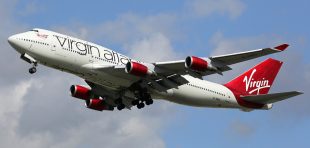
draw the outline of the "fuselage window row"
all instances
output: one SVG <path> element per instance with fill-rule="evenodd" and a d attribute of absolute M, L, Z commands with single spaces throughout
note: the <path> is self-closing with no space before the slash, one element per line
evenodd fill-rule
<path fill-rule="evenodd" d="M 39 44 L 49 46 L 49 44 L 47 43 L 37 41 L 28 39 L 19 38 L 17 39 L 25 41 Z"/>
<path fill-rule="evenodd" d="M 207 91 L 217 94 L 222 96 L 226 96 L 223 94 L 218 92 L 205 88 L 198 86 L 188 83 L 187 85 L 197 88 Z"/>

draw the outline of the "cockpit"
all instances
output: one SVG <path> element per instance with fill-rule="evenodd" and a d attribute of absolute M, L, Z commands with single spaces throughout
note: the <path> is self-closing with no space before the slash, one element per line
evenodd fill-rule
<path fill-rule="evenodd" d="M 38 32 L 40 31 L 37 29 L 33 29 L 29 31 Z"/>

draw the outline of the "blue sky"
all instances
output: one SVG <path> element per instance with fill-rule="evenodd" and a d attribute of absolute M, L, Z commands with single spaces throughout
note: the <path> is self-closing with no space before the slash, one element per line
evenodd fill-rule
<path fill-rule="evenodd" d="M 307 139 L 310 135 L 310 104 L 308 90 L 310 83 L 310 32 L 309 28 L 310 22 L 308 18 L 310 2 L 306 0 L 292 1 L 252 1 L 230 0 L 178 0 L 165 1 L 159 0 L 154 2 L 137 0 L 127 1 L 116 0 L 112 1 L 94 1 L 90 2 L 80 1 L 62 1 L 58 0 L 50 1 L 24 0 L 7 1 L 1 0 L 2 21 L 8 20 L 0 26 L 5 30 L 1 36 L 1 40 L 5 40 L 9 35 L 36 27 L 48 29 L 68 34 L 92 41 L 138 59 L 147 61 L 177 59 L 182 59 L 188 55 L 205 56 L 221 54 L 254 49 L 264 47 L 272 47 L 278 44 L 287 43 L 291 45 L 288 51 L 275 55 L 270 56 L 285 62 L 283 67 L 271 91 L 275 92 L 279 91 L 298 90 L 305 91 L 304 95 L 275 104 L 273 109 L 269 111 L 255 111 L 247 113 L 238 110 L 199 108 L 178 105 L 163 101 L 143 110 L 137 110 L 115 113 L 107 112 L 99 113 L 87 111 L 82 105 L 71 99 L 67 92 L 70 84 L 82 82 L 79 78 L 47 68 L 40 67 L 42 72 L 32 77 L 27 74 L 28 65 L 19 60 L 17 54 L 2 41 L 1 44 L 9 56 L 1 55 L 2 62 L 9 57 L 14 60 L 12 69 L 7 65 L 1 64 L 7 72 L 2 72 L 1 89 L 6 90 L 5 86 L 12 88 L 17 88 L 26 81 L 25 92 L 19 96 L 11 95 L 23 101 L 22 105 L 16 105 L 16 109 L 8 113 L 13 113 L 19 118 L 9 118 L 5 116 L 5 111 L 0 109 L 0 120 L 12 121 L 17 126 L 6 132 L 19 136 L 10 138 L 2 138 L 0 142 L 5 144 L 15 140 L 17 148 L 19 143 L 31 147 L 46 145 L 53 147 L 82 147 L 87 146 L 98 147 L 105 143 L 112 147 L 121 147 L 125 146 L 140 147 L 139 143 L 144 144 L 148 147 L 176 147 L 180 148 L 195 147 L 309 147 L 310 143 Z M 223 77 L 218 75 L 206 77 L 207 80 L 224 83 L 265 58 L 260 59 L 234 66 L 232 72 L 225 73 Z M 111 134 L 115 140 L 106 141 L 102 140 L 119 128 L 128 132 L 126 126 L 133 124 L 128 130 L 142 135 L 132 135 L 127 142 L 125 135 Z M 92 124 L 83 120 L 94 120 L 95 126 L 103 126 L 96 132 L 83 132 L 85 127 Z M 72 134 L 60 126 L 61 125 L 78 134 L 71 139 L 60 140 L 55 137 L 65 137 Z M 90 140 L 81 140 L 88 135 L 94 137 L 92 142 L 86 143 Z M 42 93 L 44 88 L 55 88 L 55 91 Z M 58 112 L 53 109 L 59 102 L 65 102 L 56 109 L 63 110 Z M 43 103 L 49 99 L 54 99 L 53 94 L 57 101 L 49 101 L 49 107 Z M 37 138 L 35 146 L 26 142 Z M 8 127 L 9 122 L 3 123 L 0 127 Z M 0 92 L 1 100 L 8 97 Z M 46 122 L 36 122 L 48 118 Z M 141 139 L 142 142 L 136 141 L 131 139 Z M 4 77 L 11 80 L 10 84 Z M 120 116 L 123 120 L 115 119 Z M 41 139 L 35 136 L 45 137 Z M 101 124 L 103 121 L 108 124 Z"/>

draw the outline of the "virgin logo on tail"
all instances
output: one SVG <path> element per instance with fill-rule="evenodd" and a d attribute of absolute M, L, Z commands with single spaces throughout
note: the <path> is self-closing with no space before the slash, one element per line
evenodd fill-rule
<path fill-rule="evenodd" d="M 253 70 L 249 78 L 246 76 L 244 77 L 243 82 L 245 82 L 245 86 L 246 92 L 248 92 L 250 94 L 254 93 L 252 92 L 257 92 L 257 96 L 258 95 L 260 90 L 266 88 L 270 88 L 271 86 L 269 84 L 269 80 L 265 80 L 263 77 L 263 80 L 254 80 L 253 75 L 255 74 L 256 70 L 257 69 L 253 69 Z M 247 91 L 250 90 L 249 92 Z"/>

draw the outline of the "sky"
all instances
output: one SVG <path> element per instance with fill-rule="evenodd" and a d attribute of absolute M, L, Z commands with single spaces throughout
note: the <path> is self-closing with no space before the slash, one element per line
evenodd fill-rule
<path fill-rule="evenodd" d="M 218 147 L 310 147 L 310 103 L 309 99 L 310 77 L 310 22 L 308 15 L 310 2 L 306 0 L 292 1 L 286 0 L 276 1 L 210 0 L 164 0 L 151 1 L 133 0 L 129 1 L 117 0 L 95 0 L 90 2 L 75 0 L 64 1 L 60 0 L 47 1 L 31 0 L 0 0 L 0 44 L 1 48 L 0 61 L 1 70 L 0 75 L 0 147 L 24 148 L 39 148 L 43 147 L 58 148 L 111 147 L 161 148 Z M 34 28 L 44 28 L 88 40 L 127 55 L 136 59 L 148 62 L 182 59 L 189 55 L 200 56 L 211 56 L 268 47 L 273 47 L 279 44 L 287 43 L 291 46 L 284 52 L 242 63 L 232 66 L 233 70 L 220 75 L 206 76 L 206 80 L 223 84 L 263 60 L 269 57 L 275 58 L 285 62 L 271 90 L 273 92 L 296 90 L 303 91 L 305 94 L 275 104 L 272 110 L 245 112 L 235 109 L 219 109 L 190 107 L 156 99 L 154 104 L 141 110 L 136 109 L 110 112 L 98 112 L 85 108 L 83 102 L 72 98 L 69 93 L 69 87 L 73 84 L 85 84 L 83 80 L 70 74 L 62 72 L 40 65 L 36 74 L 32 75 L 28 74 L 29 64 L 21 60 L 18 53 L 7 43 L 8 36 Z"/>

